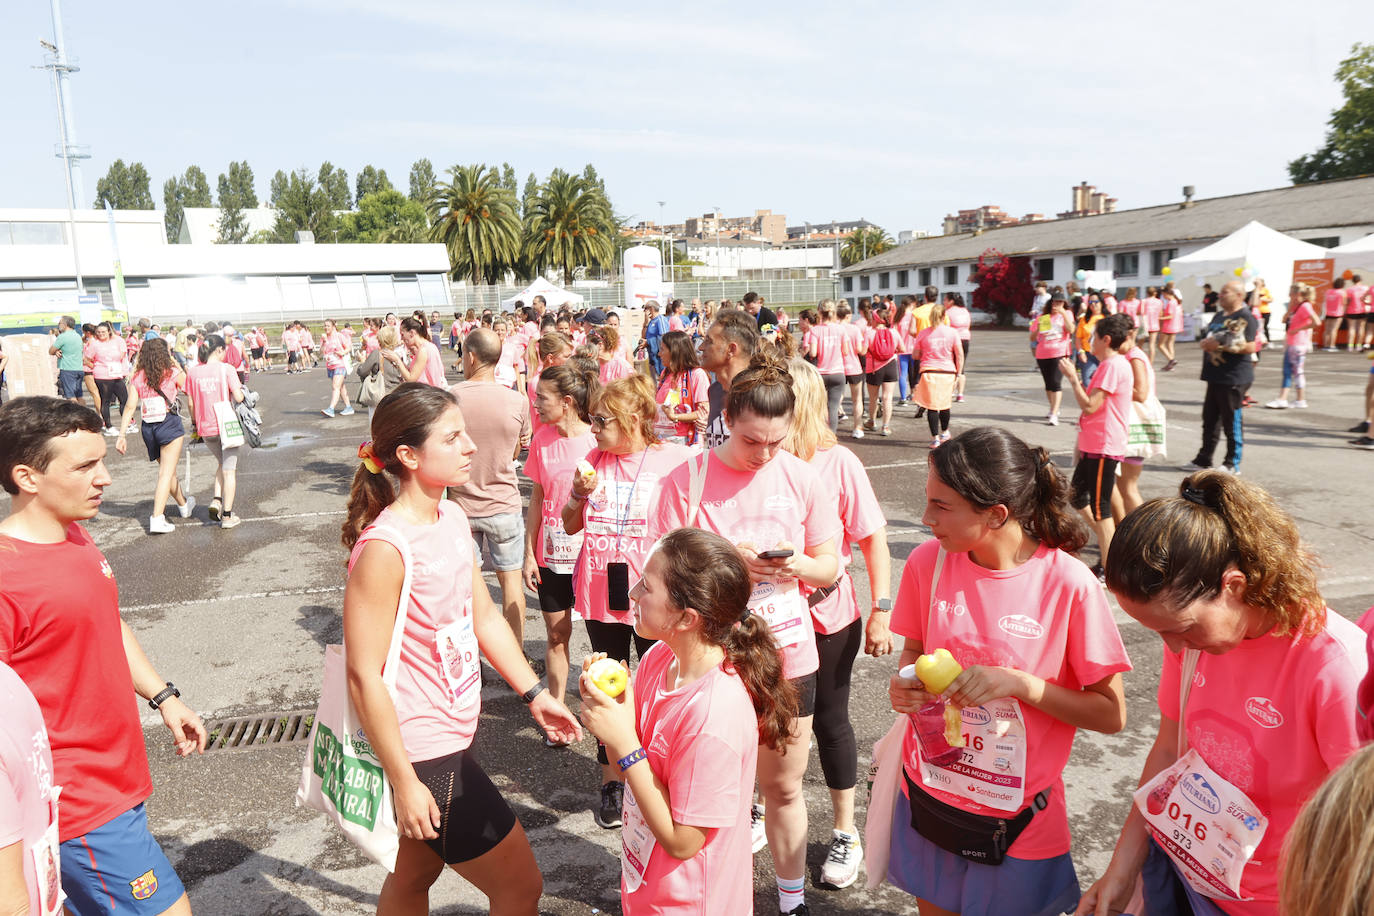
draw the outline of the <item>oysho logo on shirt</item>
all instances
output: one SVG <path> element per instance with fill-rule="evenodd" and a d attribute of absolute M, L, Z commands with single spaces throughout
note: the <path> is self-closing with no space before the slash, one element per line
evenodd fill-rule
<path fill-rule="evenodd" d="M 1245 710 L 1248 716 L 1263 728 L 1277 728 L 1283 725 L 1284 719 L 1283 715 L 1277 710 L 1270 699 L 1265 697 L 1249 697 L 1245 704 Z"/>
<path fill-rule="evenodd" d="M 1026 639 L 1038 639 L 1044 636 L 1044 628 L 1038 621 L 1026 615 L 1020 614 L 1003 616 L 998 622 L 999 628 L 1009 635 L 1014 637 Z"/>
<path fill-rule="evenodd" d="M 936 606 L 939 612 L 943 614 L 951 614 L 957 617 L 963 616 L 967 613 L 967 609 L 962 603 L 956 602 L 951 602 L 944 599 L 941 599 L 936 602 Z"/>

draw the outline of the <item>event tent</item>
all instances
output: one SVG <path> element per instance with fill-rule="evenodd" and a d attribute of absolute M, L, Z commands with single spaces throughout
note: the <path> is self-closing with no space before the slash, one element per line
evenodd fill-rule
<path fill-rule="evenodd" d="M 1176 279 L 1192 276 L 1199 285 L 1208 281 L 1217 289 L 1221 284 L 1237 278 L 1236 270 L 1248 267 L 1253 271 L 1253 277 L 1263 279 L 1277 300 L 1284 297 L 1291 283 L 1294 261 L 1329 257 L 1328 249 L 1293 238 L 1256 221 L 1251 221 L 1225 237 L 1197 251 L 1170 261 L 1171 275 Z M 1247 289 L 1253 282 L 1246 281 Z"/>
<path fill-rule="evenodd" d="M 509 298 L 501 300 L 502 309 L 509 310 L 518 301 L 522 301 L 525 305 L 530 305 L 534 296 L 539 295 L 543 296 L 549 308 L 555 310 L 564 305 L 578 305 L 584 302 L 584 297 L 579 294 L 557 287 L 541 276 L 537 278 L 527 287 Z"/>
<path fill-rule="evenodd" d="M 1374 274 L 1374 234 L 1365 237 L 1329 250 L 1327 257 L 1333 259 L 1333 275 L 1339 277 L 1347 270 L 1363 273 L 1367 279 Z"/>

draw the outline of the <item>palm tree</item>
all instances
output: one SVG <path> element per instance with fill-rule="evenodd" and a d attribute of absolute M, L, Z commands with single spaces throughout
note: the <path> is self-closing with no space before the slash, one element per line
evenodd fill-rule
<path fill-rule="evenodd" d="M 861 226 L 847 236 L 841 249 L 841 263 L 846 267 L 891 249 L 896 244 L 885 230 L 877 226 Z"/>
<path fill-rule="evenodd" d="M 430 227 L 423 218 L 411 215 L 401 217 L 395 225 L 387 227 L 380 231 L 377 236 L 377 241 L 384 243 L 422 243 L 430 239 Z"/>
<path fill-rule="evenodd" d="M 600 187 L 583 176 L 571 174 L 556 168 L 527 205 L 525 227 L 527 256 L 536 267 L 556 266 L 562 272 L 565 284 L 572 284 L 575 267 L 605 265 L 614 259 L 615 220 L 609 203 Z"/>
<path fill-rule="evenodd" d="M 516 195 L 502 185 L 499 170 L 485 165 L 454 166 L 448 170 L 450 180 L 437 186 L 429 206 L 430 237 L 448 247 L 453 278 L 495 284 L 518 259 L 520 252 L 520 224 Z"/>

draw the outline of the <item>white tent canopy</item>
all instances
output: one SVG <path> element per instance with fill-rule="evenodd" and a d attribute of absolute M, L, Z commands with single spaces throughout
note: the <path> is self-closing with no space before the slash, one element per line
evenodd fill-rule
<path fill-rule="evenodd" d="M 1334 276 L 1339 277 L 1347 270 L 1362 272 L 1366 280 L 1370 279 L 1370 275 L 1374 275 L 1374 234 L 1365 237 L 1329 250 L 1327 256 L 1333 259 Z"/>
<path fill-rule="evenodd" d="M 549 308 L 555 310 L 564 305 L 583 303 L 584 297 L 579 294 L 557 287 L 541 276 L 537 278 L 527 287 L 510 298 L 502 300 L 501 304 L 503 309 L 508 310 L 513 307 L 516 301 L 521 301 L 526 305 L 530 305 L 534 296 L 539 295 L 543 296 Z"/>
<path fill-rule="evenodd" d="M 1237 278 L 1236 269 L 1250 267 L 1254 278 L 1263 279 L 1277 301 L 1286 296 L 1291 281 L 1294 261 L 1329 257 L 1328 249 L 1293 238 L 1255 221 L 1251 221 L 1225 237 L 1197 251 L 1170 261 L 1171 274 L 1176 278 L 1193 277 L 1198 283 L 1211 282 L 1214 287 Z M 1247 289 L 1253 284 L 1251 280 L 1246 282 Z"/>

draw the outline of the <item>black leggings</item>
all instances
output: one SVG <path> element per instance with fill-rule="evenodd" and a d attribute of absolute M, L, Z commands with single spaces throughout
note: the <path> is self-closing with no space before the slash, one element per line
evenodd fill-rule
<path fill-rule="evenodd" d="M 827 398 L 827 408 L 828 426 L 833 431 L 838 430 L 838 415 L 841 408 L 842 399 L 846 386 L 846 379 L 843 373 L 821 375 L 825 387 Z"/>
<path fill-rule="evenodd" d="M 656 641 L 640 636 L 631 624 L 586 620 L 586 627 L 592 651 L 604 653 L 613 660 L 629 663 L 631 642 L 633 641 L 638 659 L 642 659 L 644 655 Z M 610 763 L 604 746 L 598 741 L 597 752 L 598 762 L 604 765 Z"/>
<path fill-rule="evenodd" d="M 950 408 L 938 411 L 934 410 L 928 410 L 926 416 L 930 432 L 932 436 L 938 435 L 948 430 L 951 414 Z"/>
<path fill-rule="evenodd" d="M 816 633 L 819 661 L 813 726 L 824 779 L 829 788 L 839 790 L 855 788 L 857 780 L 857 745 L 849 713 L 849 699 L 852 667 L 862 640 L 862 620 L 856 620 L 847 627 L 830 635 Z"/>
<path fill-rule="evenodd" d="M 116 416 L 116 423 L 122 422 L 122 416 L 128 397 L 126 384 L 123 379 L 117 378 L 115 379 L 96 379 L 95 383 L 101 399 L 101 413 L 104 426 L 108 428 L 112 425 L 110 421 L 110 405 L 112 400 L 118 400 L 119 410 Z"/>

